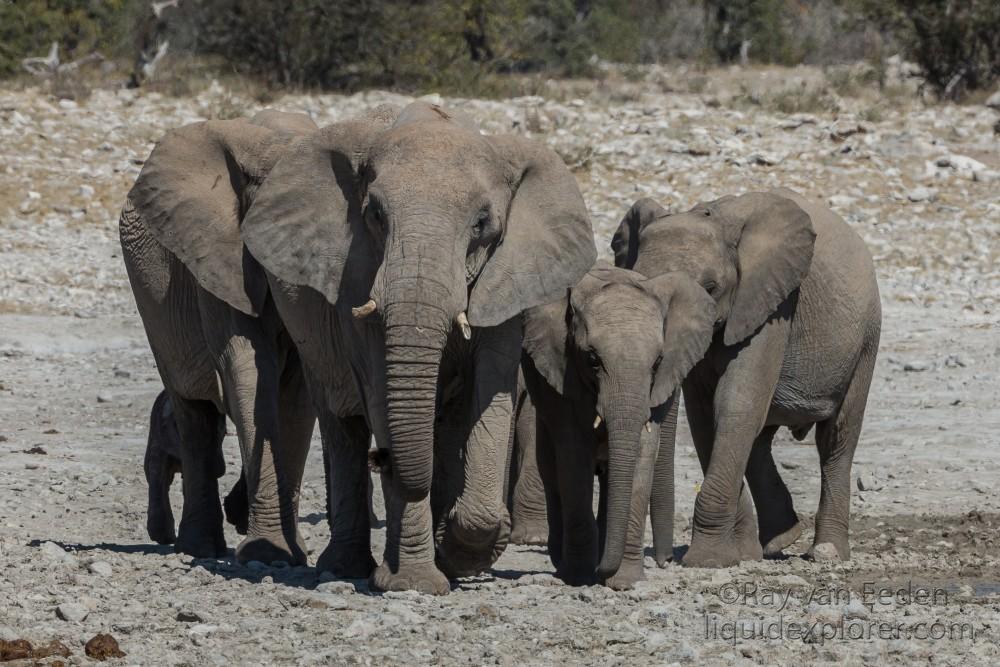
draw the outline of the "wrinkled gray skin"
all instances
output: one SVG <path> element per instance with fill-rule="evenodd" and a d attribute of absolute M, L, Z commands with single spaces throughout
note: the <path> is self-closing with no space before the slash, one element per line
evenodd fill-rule
<path fill-rule="evenodd" d="M 145 469 L 150 483 L 149 534 L 156 542 L 174 543 L 177 551 L 200 557 L 219 557 L 226 553 L 217 481 L 225 469 L 220 449 L 227 414 L 235 425 L 240 440 L 244 478 L 229 499 L 248 535 L 236 549 L 238 560 L 306 564 L 306 553 L 296 526 L 299 486 L 314 420 L 298 355 L 275 310 L 262 269 L 244 252 L 239 240 L 239 216 L 296 132 L 316 129 L 305 115 L 263 112 L 251 121 L 222 121 L 194 124 L 168 134 L 155 148 L 129 194 L 120 219 L 120 240 L 132 289 L 167 396 L 154 405 Z M 184 504 L 176 537 L 167 494 L 174 472 L 182 472 Z M 169 422 L 175 423 L 179 447 L 154 446 L 169 442 Z M 234 163 L 254 165 L 238 176 L 230 170 Z M 231 137 L 236 139 L 227 151 L 221 146 Z"/>
<path fill-rule="evenodd" d="M 643 536 L 655 473 L 664 483 L 652 507 L 659 561 L 665 562 L 672 544 L 674 439 L 677 413 L 676 389 L 711 343 L 714 320 L 714 301 L 685 274 L 668 274 L 650 278 L 600 262 L 560 301 L 525 311 L 524 366 L 525 383 L 537 412 L 537 457 L 546 492 L 549 528 L 549 551 L 559 577 L 573 585 L 587 585 L 599 580 L 614 588 L 627 588 L 643 578 Z M 593 480 L 596 470 L 600 484 L 599 512 L 596 523 L 592 512 Z"/>
<path fill-rule="evenodd" d="M 683 383 L 686 411 L 705 477 L 695 505 L 692 543 L 683 561 L 686 566 L 723 567 L 761 557 L 761 543 L 766 553 L 777 553 L 795 541 L 802 531 L 789 495 L 774 465 L 770 444 L 778 427 L 787 426 L 799 440 L 815 425 L 822 480 L 814 542 L 809 552 L 813 557 L 849 559 L 850 470 L 862 423 L 880 335 L 882 311 L 871 257 L 861 238 L 835 213 L 787 189 L 724 198 L 696 206 L 688 212 L 670 215 L 650 199 L 638 201 L 624 218 L 612 242 L 617 264 L 651 276 L 678 270 L 697 280 L 714 299 L 718 310 L 715 336 L 708 352 Z M 745 472 L 761 520 L 758 532 L 749 498 L 741 488 Z"/>
<path fill-rule="evenodd" d="M 581 277 L 596 257 L 591 226 L 574 178 L 553 152 L 524 138 L 481 135 L 469 119 L 431 104 L 415 103 L 402 110 L 385 106 L 363 117 L 332 125 L 298 142 L 269 174 L 244 220 L 241 235 L 253 257 L 266 268 L 275 303 L 309 371 L 310 392 L 316 402 L 328 467 L 331 539 L 317 566 L 343 577 L 371 576 L 372 586 L 384 590 L 412 589 L 441 594 L 449 590 L 448 578 L 482 571 L 496 560 L 509 538 L 509 519 L 504 504 L 504 485 L 521 337 L 520 311 L 558 297 Z M 381 454 L 388 509 L 385 557 L 377 569 L 370 553 L 370 524 L 364 504 L 369 436 L 374 435 Z"/>
<path fill-rule="evenodd" d="M 544 486 L 539 471 L 536 453 L 536 411 L 524 384 L 523 371 L 519 369 L 514 418 L 513 439 L 507 488 L 508 492 L 507 506 L 510 514 L 511 526 L 510 543 L 520 545 L 546 545 L 548 537 L 548 525 Z"/>

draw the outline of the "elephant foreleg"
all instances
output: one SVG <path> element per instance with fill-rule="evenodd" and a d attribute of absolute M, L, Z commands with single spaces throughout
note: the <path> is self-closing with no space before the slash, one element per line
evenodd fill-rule
<path fill-rule="evenodd" d="M 775 465 L 771 449 L 772 441 L 779 426 L 767 426 L 761 432 L 754 443 L 747 467 L 746 476 L 758 515 L 758 536 L 765 555 L 776 555 L 796 541 L 802 532 L 802 526 L 794 509 L 792 498 Z"/>
<path fill-rule="evenodd" d="M 676 425 L 679 399 L 679 392 L 675 392 L 671 399 L 666 415 L 660 425 L 659 434 L 659 445 L 656 457 L 653 483 L 650 500 L 650 520 L 652 528 L 655 561 L 661 569 L 673 556 L 673 544 L 675 501 L 675 491 L 674 468 Z"/>
<path fill-rule="evenodd" d="M 369 510 L 370 476 L 368 470 L 368 450 L 370 432 L 364 418 L 359 416 L 340 418 L 325 410 L 320 417 L 320 424 L 326 469 L 328 518 L 331 536 L 330 542 L 317 561 L 317 570 L 328 571 L 341 578 L 367 578 L 374 570 L 376 565 L 371 552 L 371 526 Z"/>
<path fill-rule="evenodd" d="M 405 501 L 395 481 L 383 484 L 383 488 L 388 487 L 386 541 L 383 562 L 375 569 L 370 578 L 370 584 L 375 590 L 390 591 L 414 590 L 426 593 L 444 595 L 451 589 L 448 580 L 435 563 L 435 553 L 432 535 L 432 518 L 429 496 L 414 502 Z M 392 475 L 391 471 L 382 475 Z"/>
<path fill-rule="evenodd" d="M 511 496 L 511 542 L 515 544 L 541 545 L 546 543 L 549 529 L 546 515 L 545 492 L 538 466 L 536 447 L 536 415 L 534 405 L 526 395 L 516 416 L 513 484 Z"/>
<path fill-rule="evenodd" d="M 152 540 L 160 544 L 172 544 L 176 539 L 174 518 L 170 504 L 169 491 L 176 473 L 181 472 L 180 451 L 181 446 L 167 392 L 160 393 L 154 403 L 150 417 L 150 427 L 144 461 L 144 471 L 148 486 L 147 532 Z"/>

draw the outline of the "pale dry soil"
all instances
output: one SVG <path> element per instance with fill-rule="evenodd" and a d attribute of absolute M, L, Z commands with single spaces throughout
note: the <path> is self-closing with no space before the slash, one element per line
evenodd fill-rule
<path fill-rule="evenodd" d="M 793 116 L 727 104 L 717 91 L 673 94 L 652 83 L 615 96 L 599 85 L 566 94 L 499 101 L 447 100 L 481 119 L 486 130 L 528 133 L 552 145 L 575 168 L 603 254 L 618 218 L 637 196 L 650 193 L 671 209 L 746 189 L 785 185 L 827 202 L 864 236 L 876 258 L 884 307 L 882 346 L 855 468 L 852 561 L 820 565 L 801 558 L 811 538 L 809 529 L 785 557 L 719 571 L 648 567 L 648 580 L 629 592 L 565 587 L 555 580 L 544 549 L 509 547 L 490 574 L 457 583 L 450 595 L 370 594 L 363 582 L 329 581 L 311 569 L 238 566 L 233 559 L 193 560 L 151 543 L 145 535 L 145 485 L 141 468 L 149 407 L 160 385 L 128 288 L 116 239 L 117 209 L 151 147 L 164 130 L 238 106 L 250 114 L 260 106 L 215 87 L 191 99 L 100 90 L 76 105 L 34 90 L 0 91 L 0 639 L 63 640 L 73 651 L 70 664 L 87 663 L 82 644 L 100 630 L 113 634 L 127 655 L 119 664 L 452 664 L 809 664 L 814 663 L 987 665 L 1000 663 L 1000 268 L 1000 180 L 993 112 L 983 107 L 888 105 L 878 123 L 861 120 L 862 103 L 847 99 L 818 114 Z M 774 452 L 801 515 L 810 521 L 819 495 L 816 449 L 781 433 Z M 313 560 L 327 543 L 319 443 L 315 440 L 306 474 L 300 523 Z M 308 111 L 322 125 L 383 101 L 407 101 L 388 92 L 349 96 L 286 96 L 271 106 Z M 686 428 L 679 429 L 677 556 L 690 539 L 690 515 L 700 473 Z M 227 488 L 236 478 L 239 450 L 233 436 L 226 438 Z M 815 73 L 789 69 L 765 73 L 792 82 Z M 880 599 L 873 591 L 883 587 L 905 592 Z M 230 547 L 239 539 L 227 526 Z"/>

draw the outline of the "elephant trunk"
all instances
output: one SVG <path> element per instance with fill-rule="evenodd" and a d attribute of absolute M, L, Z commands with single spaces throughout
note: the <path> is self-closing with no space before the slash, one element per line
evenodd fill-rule
<path fill-rule="evenodd" d="M 393 474 L 398 478 L 399 488 L 407 501 L 415 501 L 426 497 L 430 490 L 433 466 L 433 448 L 438 376 L 442 353 L 450 326 L 450 318 L 433 294 L 427 294 L 419 279 L 401 279 L 386 290 L 383 311 L 386 332 L 385 367 L 387 427 L 391 450 Z"/>
<path fill-rule="evenodd" d="M 597 573 L 601 579 L 609 578 L 618 571 L 624 554 L 632 503 L 633 486 L 637 457 L 642 431 L 649 416 L 648 404 L 644 398 L 629 390 L 615 389 L 614 383 L 600 393 L 607 394 L 609 400 L 599 400 L 599 405 L 607 406 L 604 416 L 608 434 L 608 454 L 606 520 L 604 547 Z"/>

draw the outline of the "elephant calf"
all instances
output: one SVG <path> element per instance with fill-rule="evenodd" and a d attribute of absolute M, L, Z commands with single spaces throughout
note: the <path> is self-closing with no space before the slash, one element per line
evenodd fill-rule
<path fill-rule="evenodd" d="M 539 467 L 545 485 L 549 526 L 549 551 L 559 577 L 571 584 L 587 584 L 599 579 L 614 588 L 626 588 L 643 578 L 643 536 L 651 489 L 654 495 L 651 507 L 657 561 L 664 563 L 672 550 L 673 516 L 673 452 L 677 410 L 676 389 L 711 343 L 715 308 L 713 300 L 687 275 L 676 273 L 649 278 L 603 263 L 597 263 L 563 299 L 525 311 L 523 370 L 527 388 L 537 412 L 537 443 Z M 596 524 L 592 513 L 593 479 L 596 469 L 600 484 L 600 506 Z"/>
<path fill-rule="evenodd" d="M 612 241 L 617 264 L 651 277 L 681 272 L 698 282 L 716 303 L 715 333 L 707 353 L 682 383 L 687 416 L 706 480 L 696 500 L 691 547 L 684 558 L 684 565 L 722 567 L 761 557 L 761 553 L 777 553 L 795 541 L 802 531 L 788 493 L 775 468 L 770 446 L 777 428 L 785 425 L 801 440 L 815 424 L 822 479 L 814 542 L 809 553 L 815 558 L 849 558 L 850 471 L 862 424 L 880 336 L 881 308 L 872 259 L 862 239 L 835 213 L 787 189 L 720 198 L 672 216 L 649 198 L 636 202 L 623 219 Z M 745 473 L 761 519 L 758 533 L 749 499 L 740 487 Z"/>

